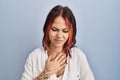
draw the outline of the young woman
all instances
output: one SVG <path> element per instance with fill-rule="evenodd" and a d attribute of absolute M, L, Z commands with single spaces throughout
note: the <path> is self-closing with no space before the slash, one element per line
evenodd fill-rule
<path fill-rule="evenodd" d="M 61 6 L 62 5 L 58 5 L 51 9 L 51 10 L 48 15 L 43 29 L 44 35 L 42 45 L 43 43 L 43 47 L 37 49 L 32 52 L 29 56 L 26 62 L 25 66 L 25 70 L 22 76 L 22 79 L 20 80 L 94 80 L 94 77 L 92 72 L 90 68 L 85 55 L 79 48 L 75 47 L 74 46 L 76 42 L 76 23 L 75 18 L 70 8 Z"/>

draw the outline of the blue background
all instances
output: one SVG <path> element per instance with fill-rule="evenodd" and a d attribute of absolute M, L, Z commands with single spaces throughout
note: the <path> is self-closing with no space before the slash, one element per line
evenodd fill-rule
<path fill-rule="evenodd" d="M 96 79 L 97 80 L 120 80 L 120 60 L 119 62 L 120 56 L 120 0 L 43 0 L 45 1 L 37 0 L 0 0 L 0 80 L 20 80 L 24 69 L 24 65 L 27 57 L 28 57 L 29 53 L 33 51 L 35 49 L 41 46 L 43 34 L 42 29 L 47 15 L 51 8 L 58 4 L 69 6 L 72 10 L 76 18 L 78 31 L 77 32 L 77 43 L 76 45 L 83 50 L 87 57 L 88 61 Z"/>

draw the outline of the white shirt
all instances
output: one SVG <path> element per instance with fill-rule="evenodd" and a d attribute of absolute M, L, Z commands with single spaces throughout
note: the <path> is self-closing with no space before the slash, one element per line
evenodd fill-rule
<path fill-rule="evenodd" d="M 64 73 L 62 76 L 62 78 L 58 79 L 55 74 L 51 75 L 49 79 L 47 80 L 95 80 L 92 72 L 90 68 L 85 55 L 79 48 L 75 47 L 71 48 L 71 53 L 70 51 L 71 57 L 68 56 L 67 61 L 68 64 L 66 65 Z M 47 51 L 45 51 L 43 47 L 39 48 L 38 48 L 31 53 L 30 54 L 27 60 L 25 65 L 25 69 L 22 76 L 21 80 L 32 80 L 38 76 L 43 70 L 45 65 L 45 62 L 47 59 L 48 58 Z"/>

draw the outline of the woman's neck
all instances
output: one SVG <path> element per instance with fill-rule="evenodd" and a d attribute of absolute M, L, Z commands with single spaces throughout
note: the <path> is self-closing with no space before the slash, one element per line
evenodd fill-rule
<path fill-rule="evenodd" d="M 53 55 L 57 55 L 58 53 L 62 52 L 63 48 L 62 47 L 58 47 L 50 46 L 50 51 Z"/>

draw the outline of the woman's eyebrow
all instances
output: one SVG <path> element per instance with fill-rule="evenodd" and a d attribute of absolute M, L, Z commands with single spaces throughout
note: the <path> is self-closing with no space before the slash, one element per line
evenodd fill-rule
<path fill-rule="evenodd" d="M 57 29 L 59 28 L 57 28 L 54 26 L 53 26 L 50 28 Z"/>
<path fill-rule="evenodd" d="M 54 26 L 51 27 L 51 28 L 59 30 L 60 29 Z M 61 30 L 68 30 L 68 28 L 64 28 Z"/>
<path fill-rule="evenodd" d="M 65 29 L 61 29 L 64 30 L 68 30 L 68 28 L 63 28 Z"/>

